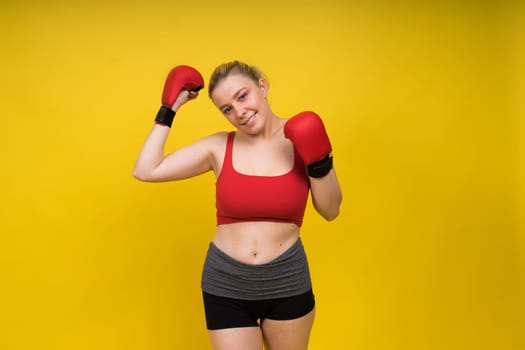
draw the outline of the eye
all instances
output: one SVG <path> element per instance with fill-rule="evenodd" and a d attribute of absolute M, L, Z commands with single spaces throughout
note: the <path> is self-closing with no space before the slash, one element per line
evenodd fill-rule
<path fill-rule="evenodd" d="M 232 108 L 230 107 L 225 107 L 226 108 L 223 108 L 222 112 L 224 113 L 222 114 L 227 114 L 231 112 Z"/>
<path fill-rule="evenodd" d="M 246 92 L 245 92 L 241 94 L 238 99 L 240 100 L 238 101 L 244 101 L 246 98 L 248 93 Z"/>

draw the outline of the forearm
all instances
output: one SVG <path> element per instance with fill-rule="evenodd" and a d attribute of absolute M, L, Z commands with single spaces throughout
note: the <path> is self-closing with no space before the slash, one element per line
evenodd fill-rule
<path fill-rule="evenodd" d="M 164 159 L 164 149 L 169 133 L 170 128 L 166 126 L 158 124 L 155 124 L 151 130 L 140 151 L 133 171 L 133 176 L 139 180 L 148 181 L 154 171 Z"/>
<path fill-rule="evenodd" d="M 325 219 L 330 221 L 334 219 L 338 216 L 341 202 L 342 202 L 342 192 L 334 169 L 332 169 L 326 176 L 319 178 L 310 177 L 310 181 L 313 204 L 318 213 L 322 215 Z"/>

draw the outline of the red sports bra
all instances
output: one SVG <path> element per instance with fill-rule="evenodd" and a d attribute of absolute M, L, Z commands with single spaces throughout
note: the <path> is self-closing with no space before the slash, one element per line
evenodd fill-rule
<path fill-rule="evenodd" d="M 309 182 L 304 165 L 298 154 L 294 150 L 294 164 L 292 170 L 285 174 L 276 176 L 262 176 L 246 175 L 238 172 L 233 168 L 232 157 L 233 142 L 235 133 L 231 131 L 228 135 L 225 154 L 221 172 L 216 180 L 216 193 L 217 225 L 250 221 L 291 222 L 301 227 L 308 198 L 309 188 Z"/>

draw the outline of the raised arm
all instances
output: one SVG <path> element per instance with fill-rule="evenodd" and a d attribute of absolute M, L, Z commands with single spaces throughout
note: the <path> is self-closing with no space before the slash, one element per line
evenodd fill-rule
<path fill-rule="evenodd" d="M 133 176 L 139 180 L 149 182 L 157 182 L 178 180 L 198 175 L 214 169 L 214 164 L 213 152 L 218 142 L 222 135 L 217 134 L 211 135 L 192 144 L 174 151 L 164 156 L 164 148 L 169 130 L 168 126 L 154 125 L 143 146 L 140 152 L 133 171 Z"/>
<path fill-rule="evenodd" d="M 334 168 L 327 175 L 321 178 L 314 178 L 310 177 L 311 191 L 312 199 L 314 207 L 325 219 L 330 221 L 336 218 L 339 214 L 340 205 L 342 201 L 342 193 Z"/>
<path fill-rule="evenodd" d="M 155 119 L 155 124 L 149 134 L 140 152 L 132 174 L 139 180 L 152 182 L 176 180 L 197 175 L 212 169 L 210 138 L 205 139 L 166 155 L 164 149 L 174 117 L 179 108 L 188 101 L 197 97 L 199 91 L 204 85 L 202 77 L 194 68 L 187 66 L 177 66 L 169 74 L 165 83 L 162 98 L 162 105 Z"/>
<path fill-rule="evenodd" d="M 298 114 L 286 122 L 284 129 L 285 136 L 291 140 L 307 167 L 308 174 L 310 178 L 311 190 L 312 198 L 314 206 L 318 213 L 326 219 L 330 221 L 336 218 L 339 214 L 339 210 L 342 199 L 342 193 L 334 168 L 333 170 L 332 148 L 324 126 L 320 117 L 313 112 L 306 111 Z"/>

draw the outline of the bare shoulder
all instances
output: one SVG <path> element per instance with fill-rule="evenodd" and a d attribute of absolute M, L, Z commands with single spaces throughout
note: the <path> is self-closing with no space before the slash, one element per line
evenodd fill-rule
<path fill-rule="evenodd" d="M 224 131 L 222 132 L 218 132 L 207 136 L 196 142 L 198 143 L 210 150 L 211 153 L 216 153 L 224 150 L 228 134 L 228 132 Z"/>
<path fill-rule="evenodd" d="M 203 138 L 202 141 L 207 142 L 211 144 L 222 143 L 220 142 L 225 142 L 229 133 L 228 131 L 220 131 L 222 132 L 217 132 L 209 135 Z"/>
<path fill-rule="evenodd" d="M 221 132 L 218 132 L 205 137 L 198 142 L 208 150 L 211 156 L 211 161 L 213 169 L 217 173 L 222 166 L 222 162 L 224 157 L 227 139 L 229 132 L 225 131 Z"/>

